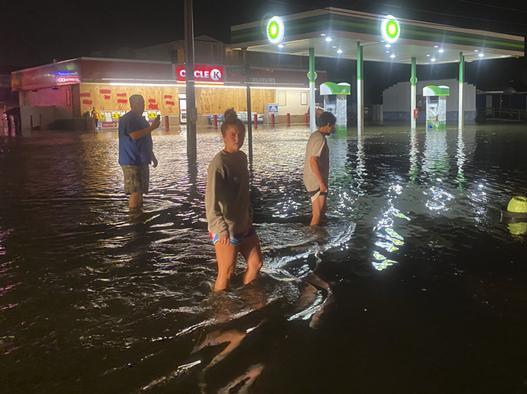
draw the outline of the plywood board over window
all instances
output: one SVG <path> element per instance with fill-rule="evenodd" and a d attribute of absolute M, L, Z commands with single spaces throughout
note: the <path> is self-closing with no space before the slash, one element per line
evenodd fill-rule
<path fill-rule="evenodd" d="M 202 88 L 200 87 L 196 89 L 196 103 L 198 114 L 202 115 L 223 114 L 226 109 L 233 108 L 237 111 L 247 111 L 246 89 L 242 89 Z M 251 91 L 252 111 L 254 112 L 263 113 L 265 104 L 274 102 L 275 96 L 275 91 L 271 89 L 254 89 Z"/>
<path fill-rule="evenodd" d="M 133 94 L 141 94 L 145 100 L 145 110 L 159 110 L 162 115 L 174 115 L 179 113 L 178 89 L 175 87 L 116 86 L 112 86 L 104 84 L 81 84 L 79 93 L 81 113 L 89 112 L 94 107 L 99 111 L 129 111 L 130 107 L 129 102 L 129 97 Z"/>

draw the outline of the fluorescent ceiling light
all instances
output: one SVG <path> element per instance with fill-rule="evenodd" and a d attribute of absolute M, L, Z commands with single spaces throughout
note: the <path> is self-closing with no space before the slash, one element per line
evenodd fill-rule
<path fill-rule="evenodd" d="M 332 40 L 332 38 L 328 36 L 328 37 L 325 38 L 326 43 L 327 42 L 331 42 Z"/>
<path fill-rule="evenodd" d="M 147 87 L 175 87 L 184 88 L 186 83 L 164 83 L 132 82 L 108 82 L 107 84 L 111 86 L 121 86 L 140 87 L 138 86 Z M 202 83 L 196 83 L 196 88 L 203 88 L 226 89 L 246 89 L 246 85 L 226 85 L 220 84 Z M 259 86 L 251 85 L 251 89 L 284 90 L 295 90 L 308 91 L 310 88 L 302 87 L 280 86 Z M 97 83 L 86 83 L 91 84 L 97 85 Z"/>

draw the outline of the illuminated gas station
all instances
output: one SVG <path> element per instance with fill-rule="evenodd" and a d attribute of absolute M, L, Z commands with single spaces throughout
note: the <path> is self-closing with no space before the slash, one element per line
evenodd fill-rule
<path fill-rule="evenodd" d="M 465 111 L 463 96 L 465 81 L 465 62 L 524 56 L 524 37 L 487 31 L 462 28 L 441 24 L 397 18 L 391 15 L 380 15 L 335 8 L 327 8 L 284 16 L 275 16 L 263 22 L 259 21 L 231 27 L 231 47 L 234 49 L 277 54 L 284 54 L 309 58 L 307 74 L 310 94 L 309 106 L 310 110 L 310 130 L 316 130 L 315 113 L 315 96 L 317 77 L 315 57 L 356 60 L 356 80 L 350 91 L 355 91 L 357 110 L 356 118 L 358 134 L 364 130 L 364 61 L 409 64 L 408 74 L 410 85 L 410 99 L 407 104 L 411 130 L 416 128 L 417 98 L 417 65 L 432 66 L 436 64 L 458 63 L 457 79 L 458 83 L 457 96 L 448 99 L 458 101 L 457 121 L 459 129 L 463 128 Z M 445 89 L 435 89 L 441 92 L 441 96 L 428 97 L 429 111 L 443 109 L 446 98 Z M 441 126 L 444 126 L 444 113 L 436 115 L 441 117 Z M 327 90 L 327 86 L 319 88 L 321 92 Z M 428 94 L 434 89 L 427 89 Z"/>

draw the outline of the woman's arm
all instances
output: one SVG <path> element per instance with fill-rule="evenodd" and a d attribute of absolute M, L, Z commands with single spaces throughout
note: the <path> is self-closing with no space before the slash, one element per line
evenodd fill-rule
<path fill-rule="evenodd" d="M 212 166 L 209 166 L 208 172 L 205 201 L 207 221 L 209 225 L 209 230 L 214 233 L 219 235 L 220 238 L 229 236 L 228 227 L 225 221 L 220 204 L 221 198 L 223 196 L 224 182 L 223 176 L 220 170 Z"/>

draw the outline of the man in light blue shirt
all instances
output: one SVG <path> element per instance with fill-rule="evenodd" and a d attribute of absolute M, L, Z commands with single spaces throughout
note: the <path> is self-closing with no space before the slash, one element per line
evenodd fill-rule
<path fill-rule="evenodd" d="M 151 162 L 155 168 L 158 162 L 153 152 L 153 143 L 151 135 L 152 131 L 159 127 L 160 123 L 159 117 L 154 120 L 151 125 L 146 120 L 142 115 L 145 108 L 145 103 L 144 98 L 140 95 L 132 95 L 129 99 L 131 110 L 119 119 L 119 163 L 123 169 L 125 189 L 125 193 L 129 195 L 129 209 L 135 209 L 141 207 L 143 203 L 143 194 L 148 193 L 149 185 L 149 166 Z"/>

